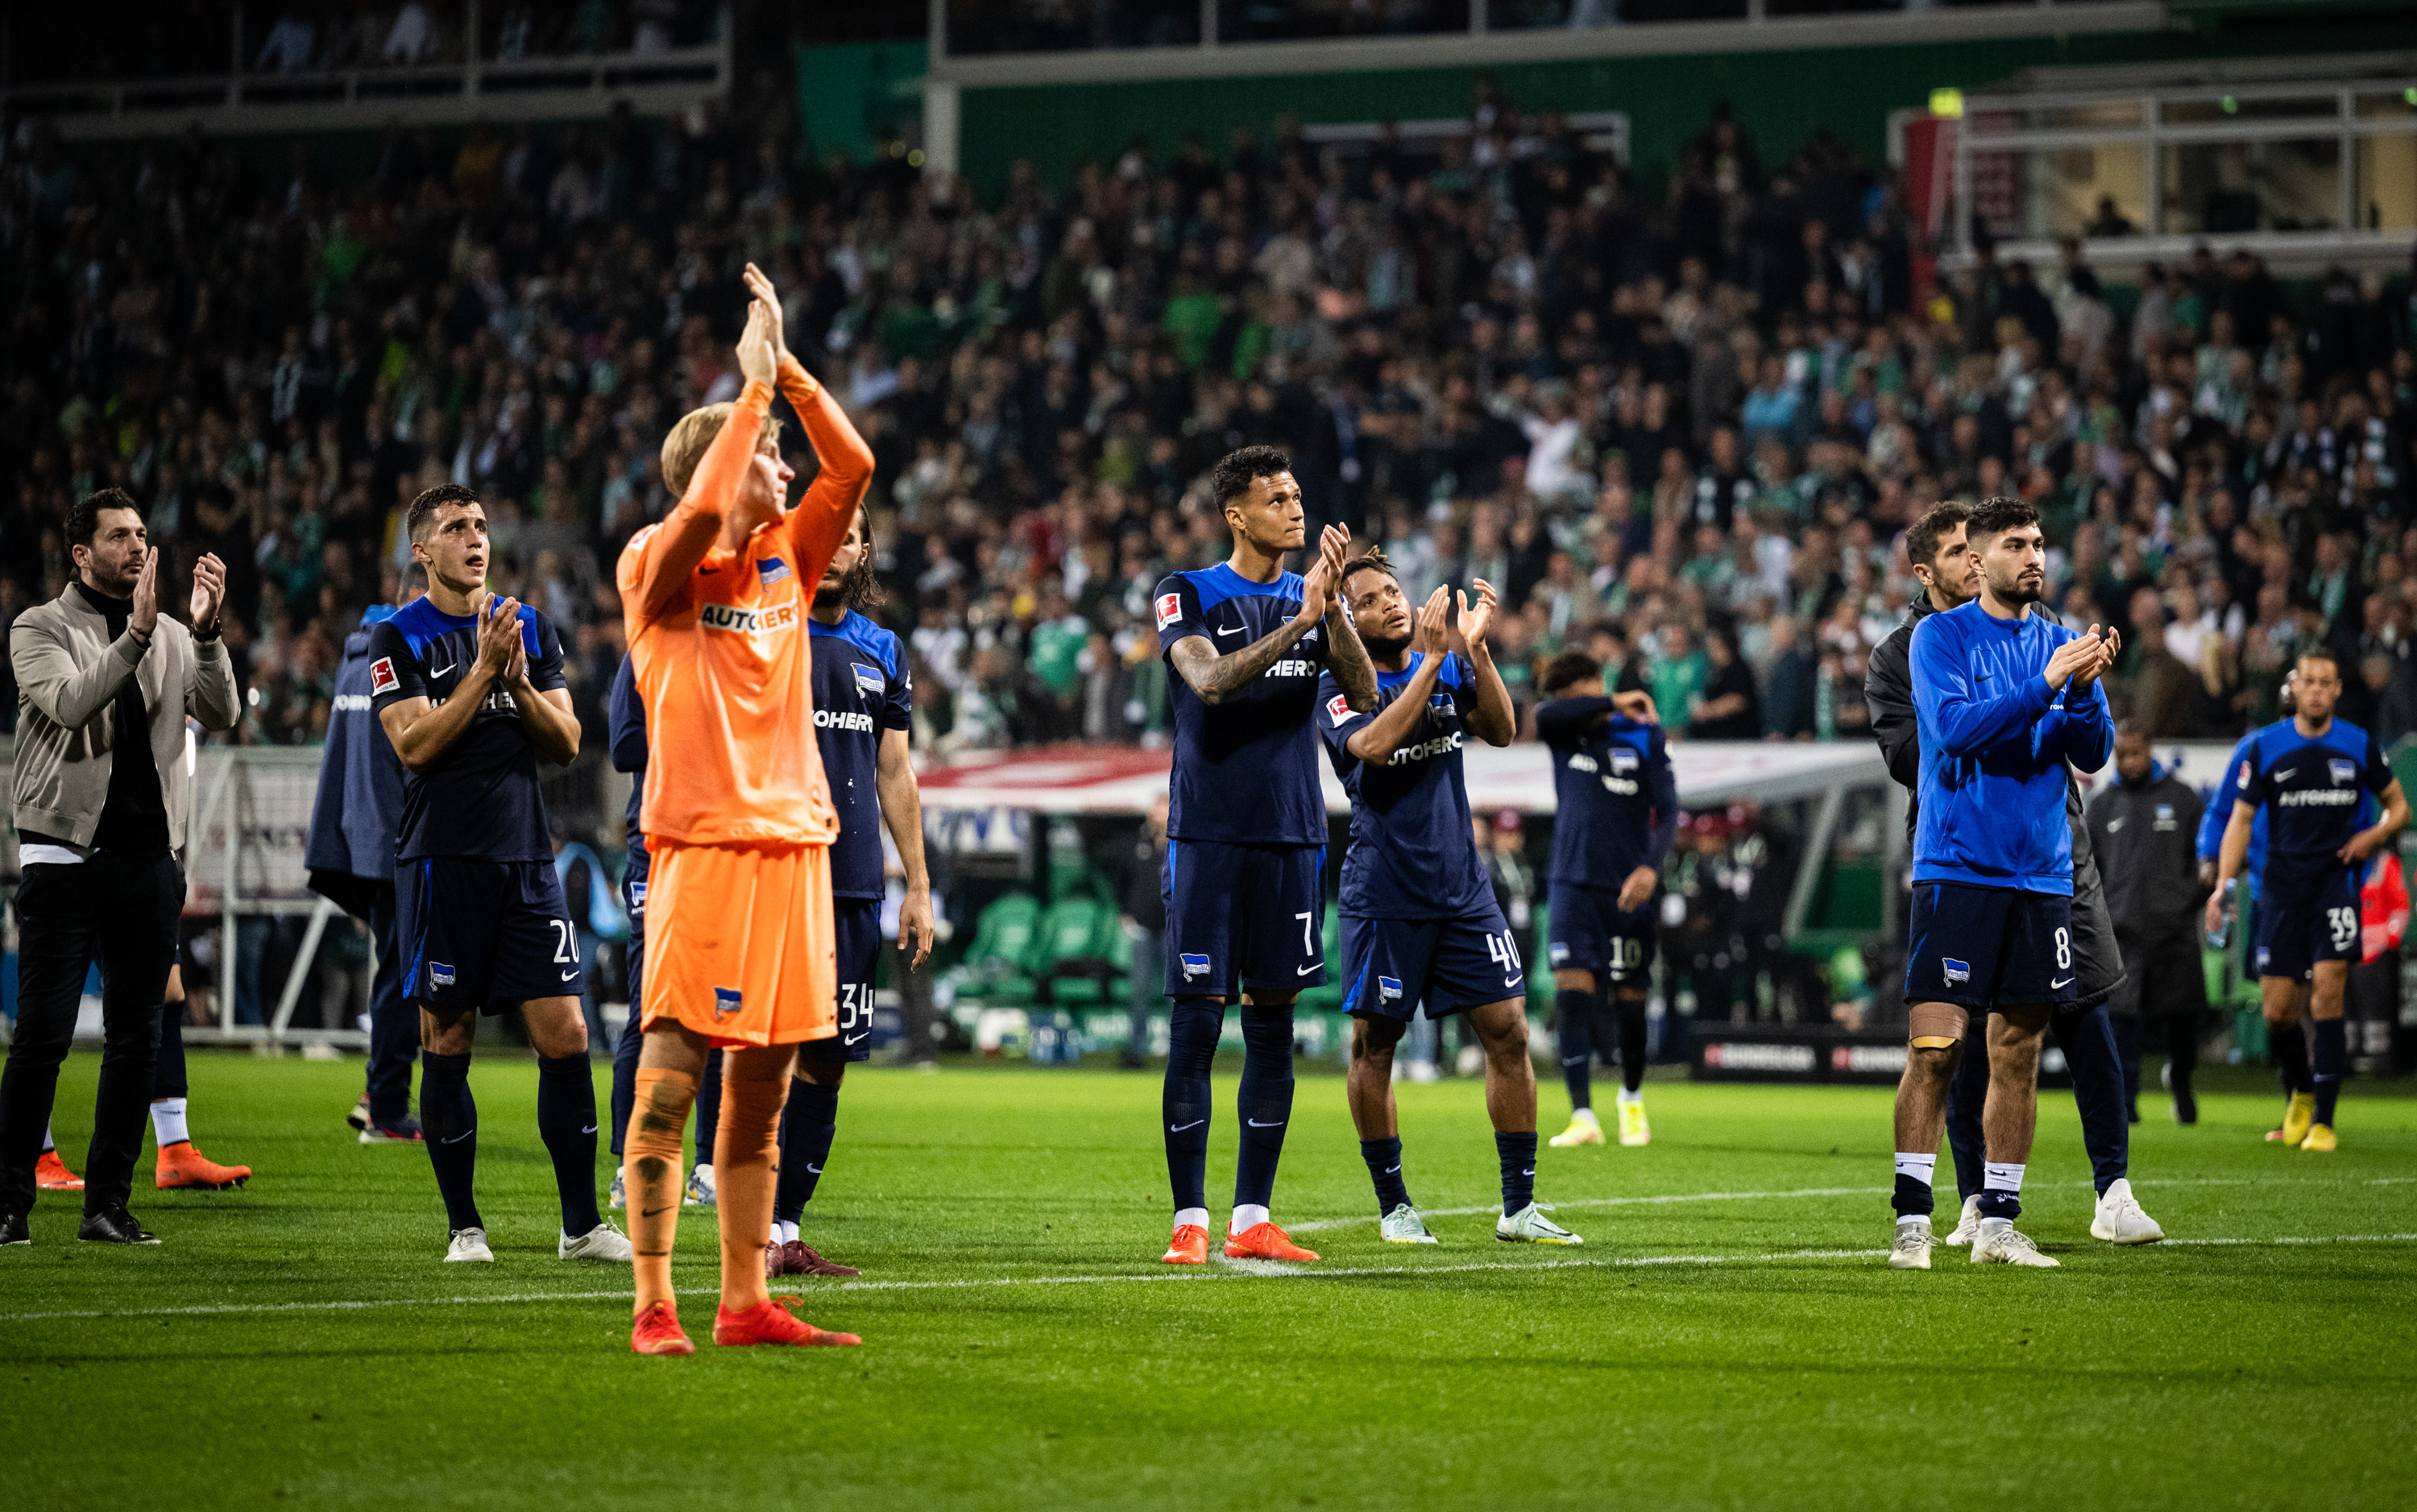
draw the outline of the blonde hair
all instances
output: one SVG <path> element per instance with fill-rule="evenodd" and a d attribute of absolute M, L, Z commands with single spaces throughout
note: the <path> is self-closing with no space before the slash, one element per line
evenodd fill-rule
<path fill-rule="evenodd" d="M 692 411 L 676 423 L 665 438 L 661 450 L 661 469 L 664 485 L 676 499 L 685 495 L 695 470 L 735 408 L 733 403 L 724 401 Z M 777 440 L 783 427 L 777 417 L 768 414 L 760 441 L 768 438 Z"/>

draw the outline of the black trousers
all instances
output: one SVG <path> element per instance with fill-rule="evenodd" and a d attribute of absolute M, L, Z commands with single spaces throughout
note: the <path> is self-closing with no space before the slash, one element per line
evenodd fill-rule
<path fill-rule="evenodd" d="M 71 1045 L 84 979 L 97 959 L 103 979 L 103 1047 L 93 1136 L 84 1167 L 86 1214 L 127 1202 L 143 1143 L 161 1026 L 160 1005 L 175 956 L 186 888 L 182 869 L 169 852 L 99 855 L 80 865 L 26 866 L 17 899 L 20 930 L 18 1020 L 0 1083 L 0 1205 L 18 1214 L 31 1211 L 37 1191 L 35 1170 L 54 1099 L 59 1068 Z"/>

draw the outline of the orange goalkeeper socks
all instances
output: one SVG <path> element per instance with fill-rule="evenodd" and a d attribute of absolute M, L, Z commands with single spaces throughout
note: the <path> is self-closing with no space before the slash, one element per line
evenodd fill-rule
<path fill-rule="evenodd" d="M 791 1078 L 786 1073 L 769 1081 L 725 1079 L 716 1142 L 717 1199 L 722 1251 L 722 1305 L 737 1311 L 766 1301 L 768 1295 L 764 1274 L 764 1251 L 769 1233 L 778 1165 L 778 1125 Z"/>
<path fill-rule="evenodd" d="M 655 1303 L 674 1301 L 670 1262 L 681 1202 L 683 1138 L 697 1088 L 696 1078 L 684 1072 L 642 1066 L 635 1074 L 632 1111 L 625 1136 L 624 1170 L 638 1314 Z"/>

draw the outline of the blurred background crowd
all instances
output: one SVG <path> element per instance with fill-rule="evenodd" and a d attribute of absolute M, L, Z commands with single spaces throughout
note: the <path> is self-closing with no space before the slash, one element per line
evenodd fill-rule
<path fill-rule="evenodd" d="M 103 485 L 142 500 L 179 595 L 201 551 L 227 560 L 248 744 L 320 739 L 344 634 L 403 583 L 403 505 L 445 480 L 482 492 L 501 548 L 497 585 L 557 621 L 588 741 L 623 647 L 610 563 L 629 536 L 668 507 L 656 453 L 682 412 L 735 393 L 740 263 L 764 265 L 784 294 L 791 344 L 844 398 L 880 460 L 872 509 L 890 621 L 911 643 L 923 748 L 1164 739 L 1163 673 L 1145 607 L 1160 574 L 1222 560 L 1228 543 L 1200 484 L 1207 464 L 1246 442 L 1290 447 L 1314 517 L 1386 546 L 1413 593 L 1484 577 L 1503 597 L 1497 655 L 1523 703 L 1545 658 L 1588 647 L 1688 739 L 1862 740 L 1864 659 L 1908 602 L 1902 530 L 1938 499 L 2021 493 L 2047 521 L 2052 604 L 2124 632 L 2117 707 L 2157 737 L 2222 736 L 2273 717 L 2276 674 L 2300 644 L 2329 643 L 2354 672 L 2345 714 L 2392 740 L 2417 726 L 2417 534 L 2408 534 L 2417 374 L 2405 300 L 2377 277 L 2329 276 L 2297 304 L 2256 257 L 2209 246 L 2112 296 L 2073 248 L 2055 266 L 1991 259 L 1920 285 L 1898 179 L 1827 132 L 1769 160 L 1723 101 L 1648 180 L 1550 113 L 1481 85 L 1461 135 L 1314 144 L 1296 125 L 1131 145 L 1114 159 L 1021 165 L 994 196 L 920 167 L 895 140 L 867 162 L 806 150 L 791 90 L 774 85 L 675 120 L 387 132 L 366 161 L 325 161 L 301 141 L 275 172 L 200 134 L 66 151 L 38 117 L 9 121 L 0 159 L 0 623 L 62 589 L 68 505 Z M 254 68 L 372 47 L 453 45 L 415 5 L 274 18 Z M 526 48 L 681 39 L 682 6 L 591 2 L 568 12 L 486 8 Z"/>

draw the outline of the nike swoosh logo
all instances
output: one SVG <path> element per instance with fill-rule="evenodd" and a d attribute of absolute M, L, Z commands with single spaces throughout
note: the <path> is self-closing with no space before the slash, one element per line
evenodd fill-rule
<path fill-rule="evenodd" d="M 449 1144 L 468 1138 L 475 1134 L 475 1128 L 450 1139 L 439 1141 L 438 1142 Z"/>
<path fill-rule="evenodd" d="M 1395 1166 L 1388 1169 L 1386 1173 L 1391 1174 L 1399 1172 L 1402 1169 L 1401 1165 L 1397 1164 Z"/>
<path fill-rule="evenodd" d="M 448 663 L 444 667 L 431 670 L 428 675 L 433 677 L 445 675 L 454 669 L 455 663 Z"/>
<path fill-rule="evenodd" d="M 2296 768 L 2277 769 L 2273 775 L 2273 779 L 2277 781 L 2287 780 L 2295 775 Z"/>
<path fill-rule="evenodd" d="M 570 982 L 579 973 L 575 970 L 561 974 L 560 981 L 567 983 Z"/>
<path fill-rule="evenodd" d="M 822 1173 L 822 1168 L 810 1164 L 806 1167 L 810 1172 L 818 1175 Z"/>
<path fill-rule="evenodd" d="M 1305 975 L 1320 969 L 1324 962 L 1320 961 L 1308 966 L 1297 969 L 1297 975 Z"/>
<path fill-rule="evenodd" d="M 590 1125 L 582 1129 L 582 1133 L 589 1135 L 597 1133 L 599 1125 Z"/>
<path fill-rule="evenodd" d="M 851 1036 L 844 1036 L 844 1045 L 852 1046 L 866 1037 L 866 1034 L 859 1034 Z"/>
<path fill-rule="evenodd" d="M 2052 990 L 2059 990 L 2072 983 L 2074 978 L 2069 977 L 2051 981 L 2050 986 Z"/>
<path fill-rule="evenodd" d="M 1214 631 L 1215 636 L 1223 637 L 1232 635 L 1239 635 L 1244 633 L 1244 627 L 1236 627 L 1229 629 L 1225 628 L 1219 628 Z"/>
<path fill-rule="evenodd" d="M 717 567 L 701 567 L 698 570 L 701 575 L 711 575 L 718 574 L 721 569 Z"/>
<path fill-rule="evenodd" d="M 1283 1127 L 1285 1121 L 1277 1121 L 1270 1123 L 1246 1119 L 1246 1123 L 1251 1126 L 1257 1127 Z"/>
<path fill-rule="evenodd" d="M 2119 816 L 2109 820 L 2105 827 L 2107 833 L 2112 834 L 2120 831 L 2123 824 L 2123 818 Z"/>
<path fill-rule="evenodd" d="M 667 1205 L 667 1206 L 644 1210 L 642 1217 L 651 1217 L 664 1213 L 676 1211 L 677 1203 Z"/>
<path fill-rule="evenodd" d="M 1181 1132 L 1193 1127 L 1200 1126 L 1208 1121 L 1204 1119 L 1180 1126 L 1169 1126 L 1169 1132 Z"/>
<path fill-rule="evenodd" d="M 1534 1168 L 1529 1168 L 1522 1172 L 1522 1175 L 1532 1177 L 1535 1173 Z"/>

